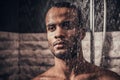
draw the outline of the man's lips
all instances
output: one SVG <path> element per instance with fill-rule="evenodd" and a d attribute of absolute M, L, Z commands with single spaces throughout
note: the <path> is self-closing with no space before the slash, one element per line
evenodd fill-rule
<path fill-rule="evenodd" d="M 53 46 L 59 49 L 62 48 L 64 48 L 66 44 L 65 41 L 57 41 L 53 43 Z"/>

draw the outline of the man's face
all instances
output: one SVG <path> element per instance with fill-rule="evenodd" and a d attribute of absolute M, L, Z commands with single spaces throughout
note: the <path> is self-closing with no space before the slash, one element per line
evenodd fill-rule
<path fill-rule="evenodd" d="M 75 9 L 67 8 L 63 8 L 65 7 L 61 8 L 54 7 L 52 8 L 48 11 L 48 12 L 46 16 L 46 21 L 47 35 L 49 47 L 53 54 L 57 57 L 62 58 L 60 57 L 65 57 L 72 56 L 74 51 L 76 48 L 78 33 L 79 29 L 78 31 L 78 24 L 77 26 L 78 22 L 77 13 Z"/>

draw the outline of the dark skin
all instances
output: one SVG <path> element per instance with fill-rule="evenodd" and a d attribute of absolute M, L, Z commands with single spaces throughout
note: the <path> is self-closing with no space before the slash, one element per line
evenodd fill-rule
<path fill-rule="evenodd" d="M 86 61 L 85 60 L 83 57 L 82 49 L 81 45 L 81 41 L 84 37 L 85 36 L 85 32 L 83 28 L 79 28 L 77 24 L 78 20 L 77 16 L 77 10 L 69 8 L 61 7 L 62 8 L 52 7 L 48 12 L 46 16 L 47 37 L 48 39 L 49 47 L 55 58 L 55 65 L 51 68 L 49 70 L 33 79 L 34 80 L 120 80 L 120 75 L 119 77 L 116 73 L 106 70 L 103 69 L 91 64 Z M 77 54 L 78 52 L 79 54 L 79 55 Z"/>

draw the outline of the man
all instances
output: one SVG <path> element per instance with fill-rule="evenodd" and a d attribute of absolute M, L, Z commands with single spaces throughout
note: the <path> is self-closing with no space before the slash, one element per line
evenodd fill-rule
<path fill-rule="evenodd" d="M 55 65 L 51 68 L 49 70 L 33 79 L 34 80 L 120 80 L 120 76 L 113 72 L 100 68 L 85 61 L 85 60 L 83 57 L 82 49 L 81 45 L 81 41 L 84 37 L 85 35 L 85 31 L 82 25 L 82 18 L 80 10 L 77 9 L 76 6 L 73 5 L 67 2 L 60 2 L 62 3 L 57 3 L 51 7 L 48 11 L 46 15 L 45 21 L 47 30 L 47 35 L 49 46 L 50 49 L 54 56 L 55 60 Z"/>

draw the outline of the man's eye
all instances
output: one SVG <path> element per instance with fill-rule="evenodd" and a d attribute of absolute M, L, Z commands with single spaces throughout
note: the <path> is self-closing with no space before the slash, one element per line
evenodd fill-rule
<path fill-rule="evenodd" d="M 64 22 L 61 24 L 62 28 L 68 30 L 68 29 L 72 29 L 72 26 L 70 21 L 65 21 L 67 22 Z"/>
<path fill-rule="evenodd" d="M 49 29 L 47 30 L 52 32 L 56 29 L 55 25 L 49 25 L 47 29 Z"/>

